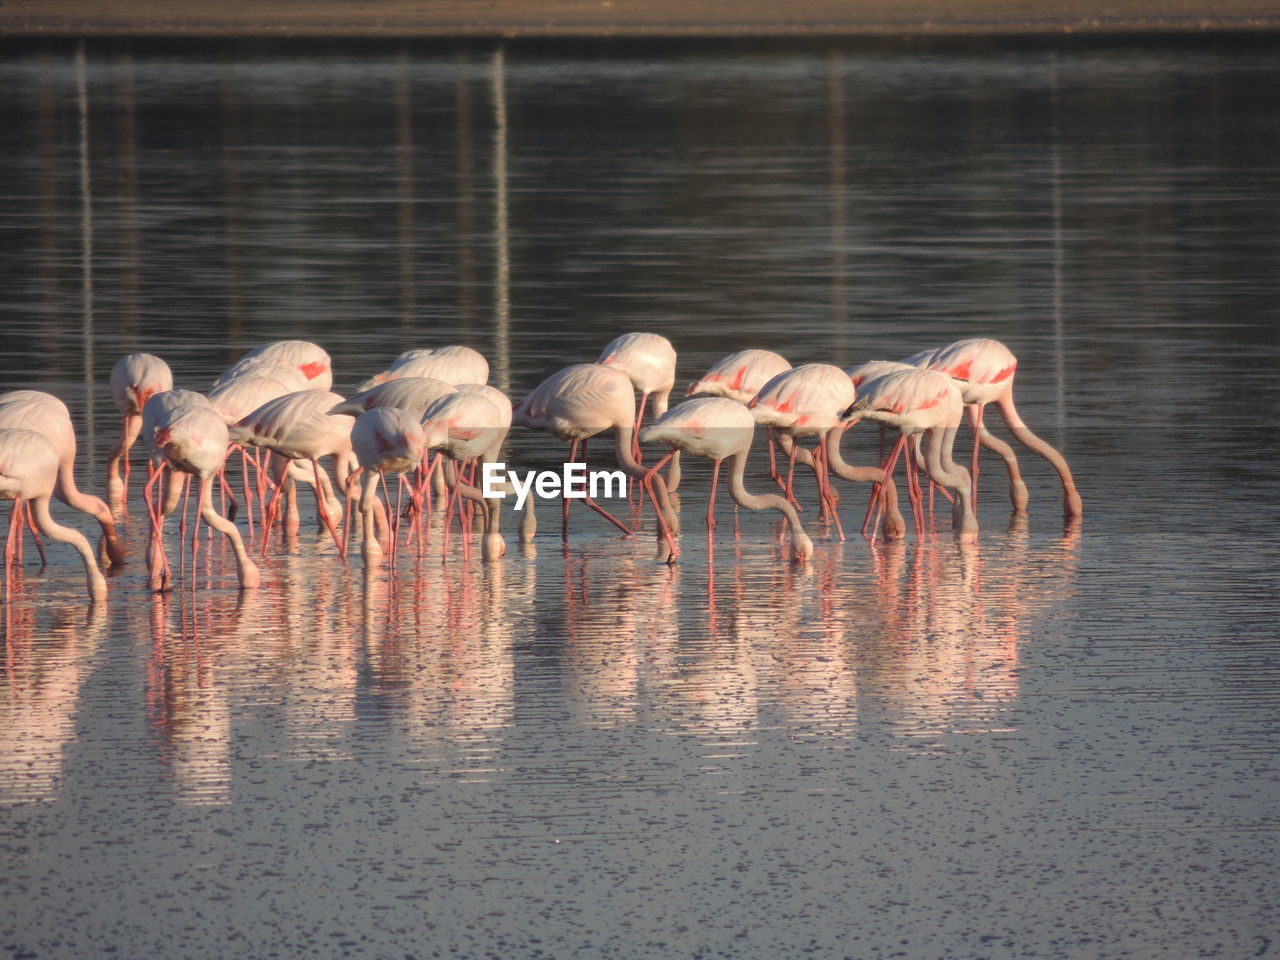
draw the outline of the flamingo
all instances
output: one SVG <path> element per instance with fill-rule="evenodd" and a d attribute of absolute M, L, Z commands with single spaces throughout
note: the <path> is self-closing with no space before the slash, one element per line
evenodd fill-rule
<path fill-rule="evenodd" d="M 123 564 L 126 557 L 125 545 L 119 537 L 109 509 L 101 499 L 81 492 L 76 485 L 74 470 L 77 442 L 69 411 L 65 404 L 55 396 L 39 391 L 19 390 L 0 394 L 0 428 L 28 429 L 40 433 L 51 443 L 58 454 L 59 463 L 53 496 L 72 508 L 91 515 L 98 521 L 102 531 L 102 546 L 110 563 L 114 565 Z"/>
<path fill-rule="evenodd" d="M 284 386 L 284 392 L 294 392 L 310 388 L 311 384 L 307 377 L 298 367 L 279 357 L 253 356 L 238 361 L 222 373 L 211 386 L 211 394 L 240 380 L 262 378 L 275 381 Z"/>
<path fill-rule="evenodd" d="M 209 392 L 208 401 L 230 428 L 265 403 L 304 388 L 289 385 L 304 380 L 293 368 L 267 361 L 249 366 L 240 374 L 224 381 Z M 249 533 L 253 537 L 253 490 L 249 481 L 249 455 L 243 446 L 233 442 L 233 449 L 239 449 L 242 464 L 243 488 L 248 509 Z M 259 452 L 255 450 L 253 460 L 258 475 L 258 497 L 265 504 L 266 476 Z M 313 483 L 314 477 L 300 469 L 291 469 L 294 481 Z M 275 366 L 277 371 L 283 371 L 286 376 L 277 376 L 263 367 Z M 262 510 L 265 523 L 265 505 Z"/>
<path fill-rule="evenodd" d="M 129 452 L 139 433 L 141 426 L 141 412 L 152 395 L 173 389 L 173 375 L 168 365 L 162 358 L 146 353 L 133 353 L 116 361 L 110 376 L 110 385 L 113 399 L 123 418 L 121 439 L 109 450 L 106 481 L 108 500 L 121 505 L 126 504 L 129 472 Z M 123 480 L 120 475 L 123 461 Z"/>
<path fill-rule="evenodd" d="M 625 473 L 646 485 L 658 515 L 658 557 L 660 561 L 673 562 L 678 553 L 673 537 L 678 531 L 678 520 L 670 504 L 664 479 L 659 475 L 648 477 L 633 453 L 633 435 L 635 419 L 635 396 L 630 378 L 617 368 L 600 364 L 576 364 L 562 369 L 545 380 L 513 408 L 513 424 L 548 431 L 559 438 L 570 442 L 570 460 L 576 462 L 580 443 L 606 430 L 614 430 L 616 458 Z M 585 503 L 627 533 L 631 531 L 588 496 Z M 562 535 L 568 537 L 569 498 L 564 498 L 562 508 Z M 533 509 L 531 500 L 525 509 Z"/>
<path fill-rule="evenodd" d="M 278 501 L 287 486 L 292 488 L 292 481 L 287 474 L 289 460 L 310 460 L 316 488 L 317 511 L 337 546 L 341 555 L 345 557 L 345 546 L 337 530 L 334 513 L 340 511 L 337 501 L 331 499 L 331 490 L 318 462 L 323 457 L 332 456 L 336 487 L 345 491 L 354 417 L 328 412 L 344 399 L 338 394 L 322 390 L 303 390 L 271 400 L 243 418 L 231 428 L 230 437 L 241 445 L 266 448 L 280 455 L 286 462 L 277 469 L 277 489 L 268 508 L 268 517 L 264 524 L 268 532 L 278 512 Z M 297 516 L 295 511 L 290 515 L 291 531 L 296 530 Z M 264 536 L 263 547 L 265 552 L 267 542 Z"/>
<path fill-rule="evenodd" d="M 428 377 L 454 384 L 463 383 L 488 383 L 489 364 L 477 350 L 461 345 L 451 345 L 432 349 L 413 349 L 400 354 L 388 369 L 366 380 L 355 389 L 358 394 L 384 383 L 407 377 Z"/>
<path fill-rule="evenodd" d="M 1056 449 L 1033 433 L 1019 417 L 1013 398 L 1013 384 L 1018 360 L 1004 344 L 989 338 L 970 338 L 908 358 L 908 362 L 949 375 L 959 383 L 968 420 L 973 431 L 972 480 L 976 502 L 979 444 L 990 446 L 1004 458 L 1010 472 L 1011 498 L 1015 511 L 1024 511 L 1027 500 L 1026 488 L 1020 477 L 1012 450 L 991 436 L 983 426 L 983 411 L 988 402 L 996 405 L 1008 429 L 1021 444 L 1046 459 L 1058 473 L 1063 487 L 1064 517 L 1072 519 L 1082 516 L 1082 503 L 1066 460 Z"/>
<path fill-rule="evenodd" d="M 769 381 L 749 404 L 757 422 L 772 427 L 792 442 L 804 436 L 816 436 L 821 438 L 813 456 L 815 472 L 824 509 L 834 517 L 842 540 L 843 534 L 836 511 L 837 501 L 829 479 L 830 470 L 846 480 L 883 484 L 884 471 L 878 468 L 855 468 L 844 462 L 839 447 L 842 431 L 841 413 L 856 400 L 856 391 L 848 375 L 838 367 L 825 364 L 807 364 L 782 372 Z M 896 492 L 888 485 L 884 533 L 887 538 L 897 538 L 905 529 L 905 523 L 896 509 Z M 786 495 L 794 502 L 792 488 L 795 454 L 793 446 Z"/>
<path fill-rule="evenodd" d="M 345 414 L 357 417 L 366 411 L 382 407 L 397 407 L 410 415 L 418 421 L 428 406 L 441 397 L 457 391 L 457 387 L 452 383 L 432 377 L 407 376 L 383 382 L 360 392 L 332 408 L 329 412 L 333 414 Z"/>
<path fill-rule="evenodd" d="M 960 388 L 947 376 L 938 372 L 911 368 L 890 372 L 876 379 L 864 381 L 859 398 L 842 413 L 842 418 L 853 423 L 864 418 L 896 428 L 900 432 L 885 467 L 885 481 L 868 509 L 868 520 L 875 505 L 883 501 L 893 486 L 892 474 L 898 458 L 912 436 L 924 433 L 923 449 L 928 477 L 936 484 L 954 490 L 953 525 L 958 537 L 967 543 L 977 539 L 978 528 L 972 505 L 970 477 L 967 472 L 952 461 L 951 454 L 954 438 L 962 416 L 963 402 Z M 924 514 L 914 458 L 910 454 L 906 457 L 909 491 L 919 542 L 924 538 Z"/>
<path fill-rule="evenodd" d="M 252 349 L 224 372 L 213 386 L 217 386 L 256 366 L 263 360 L 286 365 L 293 368 L 305 378 L 307 389 L 327 391 L 331 389 L 333 380 L 330 357 L 322 348 L 311 342 L 294 340 L 273 342 Z"/>
<path fill-rule="evenodd" d="M 712 459 L 714 466 L 707 516 L 709 546 L 715 524 L 714 505 L 721 462 L 731 457 L 730 492 L 735 502 L 746 509 L 759 510 L 772 508 L 781 512 L 790 526 L 793 556 L 796 561 L 803 561 L 813 554 L 813 544 L 801 525 L 794 507 L 782 497 L 775 495 L 751 495 L 745 489 L 743 482 L 746 461 L 755 434 L 755 420 L 750 410 L 740 401 L 723 397 L 703 397 L 684 402 L 659 417 L 655 423 L 642 431 L 641 440 L 645 443 L 664 443 L 693 455 Z M 650 473 L 662 467 L 661 461 Z"/>
<path fill-rule="evenodd" d="M 366 566 L 376 566 L 381 563 L 384 551 L 378 539 L 375 527 L 375 510 L 379 505 L 376 487 L 387 471 L 402 473 L 419 468 L 424 454 L 427 435 L 418 420 L 399 408 L 387 406 L 373 408 L 357 417 L 351 429 L 351 442 L 359 467 L 363 473 L 360 503 L 363 535 L 361 555 Z M 397 533 L 392 530 L 389 552 L 394 556 Z"/>
<path fill-rule="evenodd" d="M 483 560 L 496 560 L 506 552 L 505 542 L 499 533 L 500 501 L 495 498 L 486 499 L 473 484 L 464 483 L 462 474 L 464 466 L 471 462 L 482 475 L 484 464 L 496 461 L 512 421 L 510 402 L 498 391 L 486 387 L 483 392 L 460 387 L 458 392 L 441 398 L 430 406 L 423 415 L 422 426 L 426 433 L 426 449 L 438 449 L 457 463 L 450 510 L 459 492 L 469 498 L 480 502 L 485 512 L 484 519 Z M 500 395 L 502 402 L 495 403 L 489 394 L 489 390 Z"/>
<path fill-rule="evenodd" d="M 711 366 L 702 378 L 690 384 L 686 391 L 686 396 L 707 395 L 727 397 L 748 405 L 770 379 L 792 368 L 790 362 L 780 355 L 771 351 L 759 349 L 745 349 L 725 356 Z M 780 486 L 786 485 L 777 472 L 774 429 L 768 428 L 767 433 L 770 475 Z M 796 459 L 808 466 L 812 466 L 812 459 L 807 450 L 798 450 Z M 788 442 L 785 452 L 789 453 L 793 445 Z"/>
<path fill-rule="evenodd" d="M 638 436 L 648 399 L 652 393 L 655 420 L 667 411 L 670 393 L 674 387 L 677 355 L 670 341 L 664 337 L 653 333 L 633 332 L 618 336 L 603 349 L 597 362 L 620 370 L 625 373 L 642 397 L 633 428 L 634 453 L 638 463 L 642 461 Z M 666 480 L 668 490 L 673 491 L 678 487 L 680 474 L 678 450 L 671 458 Z"/>
<path fill-rule="evenodd" d="M 159 418 L 151 444 L 152 452 L 162 460 L 162 468 L 149 483 L 154 483 L 165 467 L 198 478 L 198 515 L 212 528 L 224 534 L 230 542 L 236 558 L 238 578 L 242 589 L 256 588 L 260 582 L 260 572 L 248 555 L 235 524 L 218 514 L 212 503 L 212 479 L 222 470 L 230 440 L 228 428 L 223 418 L 212 407 L 186 403 L 170 408 Z M 159 533 L 159 516 L 152 514 L 153 537 L 158 563 L 153 562 L 150 582 L 153 589 L 164 589 L 167 564 L 164 559 L 163 543 Z M 193 578 L 198 547 L 198 519 L 191 540 Z"/>
<path fill-rule="evenodd" d="M 793 366 L 784 358 L 775 352 L 759 349 L 745 349 L 725 356 L 711 366 L 702 377 L 688 386 L 685 396 L 706 395 L 726 397 L 747 404 L 757 395 L 764 384 Z"/>
<path fill-rule="evenodd" d="M 13 563 L 17 542 L 21 535 L 19 505 L 26 503 L 37 527 L 48 539 L 71 544 L 80 555 L 85 569 L 88 593 L 95 603 L 106 598 L 106 583 L 87 539 L 78 531 L 56 524 L 49 511 L 49 501 L 59 481 L 62 459 L 58 450 L 44 435 L 31 430 L 6 428 L 0 430 L 0 499 L 15 500 L 5 550 L 6 582 Z"/>

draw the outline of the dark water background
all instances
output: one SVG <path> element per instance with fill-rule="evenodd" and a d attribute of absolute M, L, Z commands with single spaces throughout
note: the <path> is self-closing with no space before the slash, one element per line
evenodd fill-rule
<path fill-rule="evenodd" d="M 679 349 L 681 385 L 731 349 L 766 346 L 798 362 L 893 358 L 966 336 L 994 335 L 1016 351 L 1021 414 L 1071 459 L 1086 506 L 1083 526 L 1063 532 L 1055 476 L 1027 456 L 1031 517 L 1010 523 L 994 464 L 985 474 L 980 545 L 961 550 L 941 531 L 920 548 L 819 538 L 807 569 L 784 563 L 768 518 L 722 513 L 712 578 L 701 528 L 708 470 L 691 464 L 683 490 L 684 556 L 676 570 L 653 565 L 648 536 L 622 541 L 584 515 L 567 551 L 550 523 L 530 557 L 514 549 L 495 567 L 430 553 L 371 583 L 307 525 L 298 544 L 265 560 L 263 589 L 241 599 L 224 549 L 207 550 L 196 588 L 151 597 L 140 562 L 112 578 L 109 606 L 86 614 L 74 556 L 53 546 L 47 571 L 28 564 L 5 605 L 0 692 L 0 950 L 13 956 L 1238 957 L 1274 955 L 1277 935 L 1280 546 L 1274 476 L 1280 340 L 1280 58 L 1266 41 L 1001 49 L 813 44 L 451 47 L 374 45 L 7 44 L 0 65 L 0 387 L 49 389 L 68 401 L 81 434 L 82 486 L 101 492 L 102 460 L 117 428 L 106 379 L 117 357 L 140 348 L 167 357 L 181 385 L 199 389 L 251 345 L 298 336 L 324 345 L 342 393 L 405 348 L 463 342 L 482 350 L 513 396 L 633 328 L 665 333 Z M 507 458 L 546 467 L 563 457 L 551 439 L 515 431 Z M 869 463 L 876 440 L 854 431 L 845 449 Z M 855 529 L 865 493 L 847 489 L 845 525 Z"/>

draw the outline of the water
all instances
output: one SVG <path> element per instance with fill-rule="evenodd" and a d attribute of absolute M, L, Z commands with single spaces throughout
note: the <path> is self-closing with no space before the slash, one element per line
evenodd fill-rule
<path fill-rule="evenodd" d="M 239 597 L 228 552 L 216 546 L 172 595 L 150 596 L 140 562 L 113 576 L 107 608 L 86 612 L 75 557 L 53 544 L 47 571 L 27 563 L 4 606 L 5 661 L 0 673 L 0 945 L 12 957 L 131 955 L 1091 957 L 1270 956 L 1276 939 L 1279 540 L 1270 466 L 1276 459 L 1280 66 L 1266 42 L 1020 49 L 806 46 L 392 47 L 99 44 L 8 47 L 0 71 L 3 195 L 2 386 L 47 389 L 67 399 L 80 430 L 82 486 L 96 490 L 116 426 L 106 378 L 118 355 L 141 348 L 166 356 L 182 385 L 200 388 L 249 346 L 286 336 L 313 339 L 331 351 L 341 393 L 405 348 L 466 341 L 490 357 L 494 381 L 517 394 L 631 328 L 666 333 L 679 349 L 681 384 L 732 348 L 766 346 L 797 362 L 895 357 L 972 334 L 999 337 L 1019 354 L 1019 411 L 1070 459 L 1086 503 L 1084 524 L 1064 531 L 1056 477 L 1028 455 L 1031 515 L 1011 522 L 995 465 L 984 472 L 980 544 L 961 549 L 940 529 L 922 546 L 838 542 L 808 515 L 818 549 L 808 568 L 787 565 L 770 518 L 721 510 L 712 570 L 701 528 L 709 471 L 687 466 L 682 563 L 657 567 L 648 534 L 622 541 L 582 511 L 567 550 L 549 520 L 535 545 L 493 567 L 434 548 L 371 582 L 312 528 L 265 560 L 263 589 Z M 555 441 L 516 430 L 507 459 L 525 467 L 558 463 Z M 870 429 L 847 438 L 849 456 L 869 463 L 878 443 Z M 844 488 L 846 526 L 856 528 L 865 492 Z M 144 531 L 136 501 L 127 535 L 138 556 Z"/>

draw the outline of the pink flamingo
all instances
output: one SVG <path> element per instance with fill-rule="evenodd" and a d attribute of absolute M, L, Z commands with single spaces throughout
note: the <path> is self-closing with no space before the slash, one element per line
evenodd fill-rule
<path fill-rule="evenodd" d="M 254 588 L 260 584 L 260 572 L 248 555 L 235 524 L 218 514 L 212 504 L 212 481 L 223 468 L 230 442 L 228 428 L 223 418 L 212 407 L 195 404 L 186 404 L 170 408 L 158 421 L 151 444 L 152 452 L 162 459 L 161 468 L 148 484 L 154 484 L 165 468 L 195 476 L 198 480 L 198 518 L 191 537 L 193 586 L 199 539 L 198 519 L 202 517 L 210 527 L 224 534 L 230 542 L 236 558 L 238 576 L 241 588 Z M 157 562 L 153 561 L 150 581 L 152 589 L 165 590 L 168 569 L 159 528 L 160 517 L 152 513 L 152 534 Z"/>
<path fill-rule="evenodd" d="M 469 464 L 482 474 L 485 463 L 496 461 L 512 422 L 511 405 L 504 395 L 492 388 L 477 391 L 469 385 L 456 393 L 441 398 L 427 409 L 422 420 L 427 449 L 439 450 L 456 463 L 451 501 L 448 510 L 452 510 L 459 493 L 479 503 L 484 511 L 482 556 L 485 561 L 493 561 L 505 554 L 506 545 L 499 532 L 500 500 L 495 498 L 486 499 L 473 483 L 465 483 L 462 469 Z M 450 521 L 446 514 L 446 531 Z M 492 398 L 490 391 L 499 395 Z"/>
<path fill-rule="evenodd" d="M 264 375 L 263 363 L 247 368 L 239 375 L 224 381 L 209 392 L 208 401 L 230 428 L 265 403 L 304 388 L 288 386 L 290 381 L 301 381 L 302 377 L 291 368 L 276 365 L 278 370 L 286 371 L 289 375 L 281 377 Z M 243 446 L 233 442 L 233 449 L 239 450 L 242 465 L 243 491 L 246 499 L 250 538 L 254 537 L 253 502 L 254 490 L 249 481 L 249 455 Z M 258 478 L 257 493 L 260 501 L 265 502 L 266 475 L 260 453 L 254 450 L 253 462 Z M 311 477 L 303 473 L 302 479 L 310 481 Z M 265 522 L 265 505 L 261 511 Z M 264 361 L 268 365 L 275 365 L 273 361 Z"/>
<path fill-rule="evenodd" d="M 710 367 L 702 378 L 690 384 L 686 391 L 686 396 L 706 395 L 726 397 L 748 405 L 768 381 L 791 368 L 791 364 L 779 354 L 761 349 L 745 349 L 725 356 Z M 766 429 L 771 478 L 781 486 L 786 485 L 777 472 L 774 431 L 771 427 Z M 808 466 L 812 466 L 812 459 L 807 450 L 799 450 L 796 458 Z"/>
<path fill-rule="evenodd" d="M 375 489 L 381 480 L 385 488 L 385 472 L 401 473 L 417 470 L 422 461 L 426 445 L 426 433 L 416 418 L 396 407 L 386 406 L 372 408 L 357 417 L 351 430 L 351 442 L 359 467 L 358 473 L 363 472 L 360 505 L 362 521 L 362 537 L 361 557 L 366 566 L 379 566 L 386 551 L 391 554 L 393 566 L 397 532 L 394 528 L 385 552 L 377 534 L 374 512 L 382 508 Z M 349 484 L 357 478 L 354 472 L 348 479 Z"/>
<path fill-rule="evenodd" d="M 84 565 L 88 592 L 94 603 L 106 598 L 106 582 L 98 566 L 88 540 L 78 531 L 56 524 L 49 511 L 49 502 L 57 485 L 62 462 L 59 452 L 45 436 L 32 430 L 0 428 L 0 499 L 14 500 L 5 550 L 6 583 L 9 579 L 17 543 L 21 535 L 19 504 L 26 504 L 37 528 L 49 539 L 71 544 L 80 555 Z"/>
<path fill-rule="evenodd" d="M 405 376 L 382 382 L 340 403 L 328 412 L 349 414 L 354 417 L 379 407 L 397 407 L 417 421 L 421 421 L 426 409 L 442 397 L 457 392 L 458 388 L 452 383 L 432 377 Z M 430 481 L 435 491 L 437 508 L 443 510 L 445 498 L 444 474 L 433 470 Z M 486 377 L 489 367 L 482 356 L 479 363 L 484 363 Z M 415 498 L 414 509 L 420 506 L 420 498 Z M 512 403 L 503 396 L 508 409 Z M 502 392 L 494 390 L 500 397 Z"/>
<path fill-rule="evenodd" d="M 768 382 L 750 404 L 757 422 L 772 427 L 791 442 L 808 435 L 821 438 L 814 452 L 814 467 L 824 511 L 835 519 L 842 540 L 843 534 L 836 511 L 838 503 L 829 481 L 830 471 L 849 481 L 883 484 L 884 471 L 877 467 L 855 468 L 844 462 L 840 450 L 840 441 L 844 429 L 840 414 L 856 400 L 856 392 L 848 375 L 838 367 L 825 364 L 807 364 L 780 373 Z M 905 529 L 905 522 L 897 511 L 895 493 L 888 484 L 885 537 L 898 537 Z M 787 498 L 794 502 L 792 483 L 796 456 L 793 445 L 787 483 Z"/>
<path fill-rule="evenodd" d="M 760 349 L 746 349 L 727 355 L 712 365 L 700 379 L 690 384 L 686 391 L 686 396 L 707 395 L 726 397 L 747 405 L 765 384 L 779 374 L 791 369 L 792 365 L 778 353 Z"/>
<path fill-rule="evenodd" d="M 257 375 L 263 375 L 261 363 L 267 361 L 292 367 L 306 379 L 305 388 L 326 391 L 331 389 L 333 381 L 330 356 L 322 348 L 313 343 L 305 341 L 277 341 L 252 349 L 224 372 L 213 386 L 217 386 L 255 368 Z"/>
<path fill-rule="evenodd" d="M 638 463 L 642 461 L 638 435 L 649 398 L 652 394 L 655 420 L 667 411 L 670 393 L 674 387 L 677 355 L 670 341 L 664 337 L 653 333 L 633 332 L 616 337 L 602 351 L 597 362 L 620 370 L 625 373 L 642 397 L 633 428 L 634 453 Z M 668 492 L 678 488 L 680 475 L 679 456 L 677 451 L 671 458 L 666 480 Z"/>
<path fill-rule="evenodd" d="M 413 349 L 400 354 L 388 369 L 366 380 L 356 388 L 356 393 L 362 393 L 384 383 L 408 377 L 420 377 L 441 380 L 452 384 L 465 383 L 488 383 L 489 364 L 477 350 L 461 345 L 450 345 L 445 347 Z"/>
<path fill-rule="evenodd" d="M 642 431 L 641 440 L 645 443 L 664 443 L 693 455 L 712 459 L 714 466 L 707 516 L 709 554 L 714 525 L 714 504 L 721 464 L 724 459 L 731 458 L 730 491 L 735 503 L 752 510 L 775 509 L 781 513 L 790 526 L 793 556 L 796 561 L 803 561 L 813 554 L 813 544 L 801 525 L 794 507 L 782 497 L 775 495 L 751 495 L 746 491 L 743 481 L 746 462 L 755 433 L 755 420 L 750 410 L 739 401 L 723 397 L 704 397 L 687 401 L 670 410 Z M 661 469 L 661 461 L 649 473 Z"/>
<path fill-rule="evenodd" d="M 125 545 L 119 537 L 109 509 L 101 499 L 81 492 L 76 485 L 74 470 L 77 442 L 69 411 L 65 404 L 55 396 L 39 391 L 19 390 L 0 394 L 0 428 L 28 429 L 40 433 L 51 443 L 58 454 L 59 463 L 53 496 L 70 507 L 93 516 L 102 529 L 102 547 L 112 565 L 124 564 L 126 556 Z"/>
<path fill-rule="evenodd" d="M 293 481 L 288 476 L 289 461 L 298 460 L 310 461 L 316 489 L 317 512 L 338 548 L 341 556 L 345 556 L 345 546 L 337 528 L 334 513 L 341 510 L 336 500 L 331 499 L 332 489 L 318 462 L 321 458 L 332 456 L 336 489 L 345 491 L 354 417 L 328 412 L 344 399 L 338 394 L 322 390 L 305 390 L 279 397 L 266 403 L 242 419 L 230 429 L 231 438 L 242 445 L 267 448 L 285 459 L 276 471 L 277 489 L 268 508 L 268 516 L 264 525 L 269 532 L 279 511 L 279 501 L 287 486 L 292 491 Z M 289 533 L 296 532 L 298 520 L 296 510 L 291 510 Z M 264 536 L 263 547 L 264 553 L 268 542 Z"/>
<path fill-rule="evenodd" d="M 868 521 L 873 508 L 883 501 L 893 486 L 892 474 L 898 458 L 915 434 L 924 434 L 923 450 L 927 474 L 932 481 L 955 491 L 953 526 L 958 536 L 965 541 L 975 541 L 978 529 L 972 506 L 970 480 L 967 472 L 952 461 L 951 451 L 963 411 L 961 392 L 950 378 L 940 373 L 912 368 L 888 373 L 873 380 L 864 381 L 860 396 L 842 415 L 853 423 L 865 419 L 894 427 L 900 432 L 884 469 L 885 481 L 868 509 Z M 909 492 L 919 541 L 924 538 L 924 513 L 914 457 L 909 452 L 906 458 Z"/>
<path fill-rule="evenodd" d="M 983 425 L 983 414 L 986 404 L 995 403 L 1007 428 L 1019 442 L 1048 461 L 1058 473 L 1063 486 L 1064 516 L 1070 520 L 1082 516 L 1082 503 L 1066 460 L 1056 449 L 1033 433 L 1020 418 L 1013 401 L 1013 384 L 1018 360 L 1005 345 L 993 339 L 973 338 L 958 341 L 945 347 L 908 358 L 908 362 L 947 374 L 959 382 L 974 440 L 971 470 L 975 501 L 978 475 L 978 453 L 980 444 L 990 446 L 1003 457 L 1010 472 L 1011 498 L 1015 511 L 1025 510 L 1027 494 L 1011 449 L 988 433 Z"/>
<path fill-rule="evenodd" d="M 441 397 L 456 392 L 457 388 L 454 384 L 436 378 L 411 376 L 386 381 L 354 395 L 333 408 L 330 413 L 357 416 L 370 410 L 382 407 L 392 407 L 400 409 L 419 421 L 428 406 Z"/>
<path fill-rule="evenodd" d="M 173 389 L 173 375 L 164 359 L 145 353 L 133 353 L 122 358 L 114 365 L 110 377 L 110 385 L 113 399 L 123 418 L 121 438 L 109 451 L 106 482 L 109 501 L 123 506 L 127 500 L 127 491 L 130 469 L 129 452 L 139 433 L 141 426 L 141 412 L 152 395 Z M 120 476 L 123 462 L 123 480 Z"/>
<path fill-rule="evenodd" d="M 678 553 L 673 537 L 678 531 L 678 520 L 670 504 L 664 479 L 659 475 L 648 477 L 633 453 L 633 436 L 635 420 L 635 396 L 630 378 L 617 368 L 600 364 L 578 364 L 564 368 L 545 380 L 513 408 L 513 424 L 547 431 L 570 443 L 570 462 L 577 462 L 580 444 L 599 433 L 612 429 L 615 435 L 615 453 L 619 464 L 625 473 L 644 484 L 654 503 L 658 517 L 658 557 L 660 561 L 673 562 Z M 586 504 L 627 533 L 631 531 L 588 496 Z M 564 498 L 562 508 L 562 536 L 568 537 L 569 498 Z M 531 498 L 525 509 L 533 509 Z"/>

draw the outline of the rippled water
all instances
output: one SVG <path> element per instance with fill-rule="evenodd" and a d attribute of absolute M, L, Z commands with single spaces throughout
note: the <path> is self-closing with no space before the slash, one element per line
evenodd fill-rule
<path fill-rule="evenodd" d="M 75 558 L 53 544 L 47 570 L 27 562 L 4 603 L 0 733 L 0 948 L 14 957 L 165 956 L 1246 957 L 1276 952 L 1279 713 L 1276 458 L 1280 62 L 1268 43 L 1021 50 L 731 46 L 439 48 L 90 45 L 7 46 L 0 70 L 2 180 L 0 386 L 48 389 L 67 399 L 80 429 L 82 486 L 101 491 L 102 459 L 116 432 L 106 376 L 118 355 L 141 348 L 166 356 L 182 385 L 200 388 L 250 345 L 301 336 L 329 349 L 341 393 L 406 348 L 464 341 L 482 350 L 515 396 L 631 328 L 666 333 L 679 349 L 681 384 L 732 348 L 766 346 L 798 362 L 896 357 L 964 336 L 995 335 L 1019 354 L 1018 403 L 1025 420 L 1069 456 L 1086 504 L 1083 525 L 1063 531 L 1056 477 L 1028 456 L 1031 516 L 1011 522 L 996 469 L 985 471 L 981 543 L 961 549 L 940 529 L 921 546 L 838 542 L 809 518 L 818 549 L 809 567 L 787 565 L 770 519 L 722 510 L 711 570 L 701 526 L 709 471 L 687 466 L 681 565 L 655 566 L 648 536 L 621 540 L 582 510 L 567 549 L 550 522 L 535 547 L 490 567 L 434 545 L 372 580 L 311 527 L 265 560 L 263 589 L 240 597 L 229 554 L 216 545 L 176 592 L 151 596 L 139 562 L 112 577 L 107 608 L 86 612 Z M 508 460 L 545 467 L 563 456 L 551 439 L 515 431 Z M 855 430 L 845 451 L 869 463 L 878 439 Z M 845 526 L 856 529 L 865 493 L 844 489 Z M 139 557 L 144 527 L 135 501 L 127 537 Z"/>

